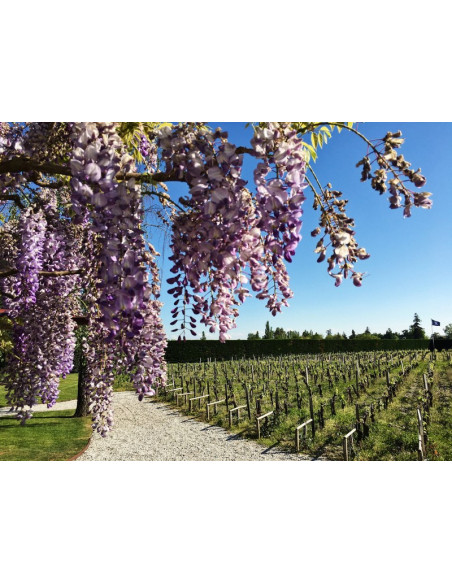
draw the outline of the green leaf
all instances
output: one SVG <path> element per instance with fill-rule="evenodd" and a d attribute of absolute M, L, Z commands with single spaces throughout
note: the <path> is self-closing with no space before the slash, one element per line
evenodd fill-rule
<path fill-rule="evenodd" d="M 302 142 L 302 143 L 305 147 L 309 155 L 312 157 L 313 161 L 316 161 L 317 157 L 317 154 L 315 148 L 313 148 L 313 146 L 305 142 Z M 310 160 L 306 161 L 309 162 L 309 161 Z"/>

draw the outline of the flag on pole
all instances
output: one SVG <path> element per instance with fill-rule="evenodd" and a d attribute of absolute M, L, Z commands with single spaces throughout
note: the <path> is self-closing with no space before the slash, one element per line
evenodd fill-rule
<path fill-rule="evenodd" d="M 440 322 L 432 319 L 431 321 L 431 325 L 434 326 L 440 326 Z"/>

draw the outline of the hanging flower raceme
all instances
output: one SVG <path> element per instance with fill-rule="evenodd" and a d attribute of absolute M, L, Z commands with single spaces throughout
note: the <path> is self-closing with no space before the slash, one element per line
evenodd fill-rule
<path fill-rule="evenodd" d="M 128 154 L 122 154 L 123 144 L 116 132 L 116 123 L 81 123 L 75 125 L 73 131 L 74 150 L 71 166 L 74 177 L 71 181 L 73 207 L 79 217 L 79 221 L 88 223 L 97 237 L 99 245 L 99 253 L 96 259 L 99 266 L 98 281 L 99 296 L 98 300 L 102 321 L 109 333 L 109 339 L 113 340 L 125 322 L 134 322 L 134 314 L 143 300 L 146 282 L 146 277 L 142 259 L 142 249 L 137 248 L 137 243 L 142 241 L 140 225 L 142 217 L 139 190 L 136 186 L 134 179 L 118 182 L 116 175 L 121 171 L 124 175 L 134 169 L 133 160 Z M 135 320 L 135 326 L 139 331 L 139 322 Z"/>
<path fill-rule="evenodd" d="M 73 206 L 80 222 L 93 232 L 97 243 L 96 263 L 98 270 L 95 276 L 97 293 L 92 293 L 90 307 L 90 333 L 87 339 L 87 374 L 86 385 L 89 396 L 94 428 L 104 436 L 113 423 L 111 404 L 115 368 L 121 368 L 130 373 L 140 396 L 154 392 L 153 383 L 164 383 L 166 372 L 164 360 L 165 337 L 158 313 L 160 304 L 152 299 L 145 266 L 145 244 L 141 227 L 143 212 L 140 190 L 133 178 L 117 181 L 118 173 L 126 177 L 135 170 L 133 158 L 126 153 L 113 123 L 84 123 L 75 125 L 73 129 L 74 150 L 71 165 L 74 177 L 71 181 Z M 102 353 L 100 361 L 94 355 Z"/>
<path fill-rule="evenodd" d="M 307 185 L 305 181 L 306 166 L 304 148 L 302 140 L 297 137 L 297 132 L 291 128 L 290 124 L 278 123 L 269 123 L 264 127 L 256 128 L 252 143 L 256 157 L 260 158 L 264 161 L 259 163 L 254 172 L 254 177 L 257 188 L 257 204 L 256 208 L 259 215 L 258 228 L 267 233 L 264 244 L 266 250 L 271 252 L 275 258 L 282 257 L 287 261 L 291 262 L 297 246 L 301 239 L 300 231 L 302 226 L 302 211 L 301 207 L 306 198 L 303 192 Z"/>
<path fill-rule="evenodd" d="M 71 372 L 75 345 L 75 323 L 72 317 L 76 308 L 76 301 L 73 292 L 77 285 L 77 274 L 69 275 L 65 278 L 41 276 L 38 272 L 42 269 L 48 272 L 63 270 L 74 270 L 78 262 L 79 241 L 73 227 L 67 219 L 60 217 L 56 209 L 55 198 L 48 192 L 43 192 L 39 202 L 40 210 L 36 211 L 31 207 L 24 212 L 16 227 L 21 235 L 14 260 L 8 252 L 9 261 L 18 268 L 18 274 L 2 280 L 2 290 L 5 294 L 5 305 L 13 322 L 13 350 L 7 361 L 5 382 L 8 403 L 17 410 L 17 415 L 24 423 L 32 414 L 32 408 L 39 400 L 50 407 L 54 405 L 58 396 L 60 378 Z M 33 240 L 37 229 L 30 229 L 30 217 L 44 217 L 39 230 L 39 254 L 35 253 L 37 248 L 29 242 Z M 39 265 L 31 261 L 33 277 L 30 284 L 30 263 L 24 251 L 24 247 L 39 258 Z"/>
<path fill-rule="evenodd" d="M 294 296 L 289 286 L 289 277 L 283 260 L 291 262 L 301 238 L 302 216 L 302 205 L 305 200 L 304 191 L 307 185 L 305 181 L 306 165 L 303 143 L 288 123 L 269 123 L 256 128 L 251 142 L 255 156 L 261 159 L 254 172 L 254 178 L 257 189 L 256 198 L 257 228 L 262 231 L 264 243 L 263 270 L 258 264 L 253 267 L 255 288 L 258 292 L 257 299 L 267 299 L 267 305 L 273 316 L 282 311 L 282 306 L 288 306 L 288 299 Z M 273 291 L 270 291 L 270 283 L 273 283 Z"/>
<path fill-rule="evenodd" d="M 169 290 L 176 300 L 172 324 L 177 326 L 177 330 L 195 332 L 196 315 L 200 315 L 202 323 L 208 326 L 212 332 L 219 329 L 220 340 L 226 340 L 228 331 L 235 326 L 237 307 L 250 292 L 242 285 L 248 281 L 244 271 L 253 256 L 257 262 L 261 252 L 260 240 L 252 231 L 256 217 L 255 210 L 250 194 L 245 188 L 246 183 L 241 177 L 242 155 L 238 154 L 236 147 L 227 141 L 227 134 L 220 131 L 210 132 L 201 127 L 194 125 L 175 129 L 163 128 L 159 143 L 167 169 L 186 181 L 190 188 L 190 199 L 181 201 L 187 206 L 187 212 L 176 217 L 173 224 L 172 246 L 174 267 L 170 270 L 176 275 L 168 281 L 173 287 Z M 194 316 L 187 316 L 188 306 L 193 306 Z"/>
<path fill-rule="evenodd" d="M 20 244 L 18 256 L 15 262 L 15 266 L 18 272 L 15 282 L 13 293 L 15 297 L 14 301 L 10 303 L 11 316 L 13 318 L 19 314 L 22 307 L 26 307 L 36 302 L 36 295 L 39 285 L 39 273 L 42 269 L 43 265 L 43 249 L 45 241 L 46 229 L 46 220 L 41 209 L 35 212 L 32 208 L 28 208 L 21 216 L 19 220 L 18 230 L 20 234 Z"/>
<path fill-rule="evenodd" d="M 145 396 L 151 396 L 155 394 L 155 386 L 161 387 L 165 385 L 167 379 L 165 353 L 167 342 L 160 316 L 162 304 L 158 300 L 149 299 L 142 311 L 143 325 L 139 335 L 133 338 L 127 345 L 126 351 L 128 358 L 128 370 L 133 384 L 140 400 Z"/>
<path fill-rule="evenodd" d="M 320 263 L 327 259 L 327 270 L 330 276 L 334 279 L 336 287 L 340 286 L 344 279 L 351 277 L 354 285 L 358 287 L 362 285 L 363 274 L 356 271 L 354 267 L 357 261 L 368 259 L 370 256 L 365 249 L 359 246 L 355 238 L 354 220 L 347 215 L 346 210 L 347 201 L 342 198 L 342 193 L 333 189 L 329 186 L 322 190 L 321 198 L 315 199 L 314 208 L 321 207 L 319 226 L 311 232 L 311 237 L 316 237 L 323 231 L 322 235 L 314 251 L 319 255 L 317 262 Z M 331 255 L 327 258 L 328 247 L 331 251 Z"/>
<path fill-rule="evenodd" d="M 91 427 L 105 437 L 113 425 L 113 414 L 112 399 L 114 379 L 114 368 L 118 357 L 115 344 L 105 342 L 105 330 L 97 325 L 95 318 L 92 318 L 88 327 L 88 333 L 83 342 L 82 348 L 86 361 L 86 370 L 84 374 L 84 387 L 89 399 L 89 407 L 93 422 Z"/>
<path fill-rule="evenodd" d="M 128 367 L 135 388 L 140 400 L 146 395 L 154 395 L 156 386 L 161 387 L 167 384 L 167 368 L 165 358 L 165 353 L 167 345 L 167 341 L 161 317 L 162 304 L 158 299 L 160 295 L 160 281 L 159 270 L 155 260 L 157 253 L 153 246 L 149 243 L 149 251 L 144 254 L 150 277 L 146 291 L 146 300 L 143 304 L 142 308 L 143 326 L 138 337 L 136 336 L 135 351 L 128 351 L 133 359 L 129 358 Z"/>
<path fill-rule="evenodd" d="M 173 129 L 163 128 L 159 142 L 167 171 L 186 181 L 190 188 L 190 199 L 180 201 L 187 206 L 187 212 L 179 214 L 173 223 L 172 255 L 174 277 L 167 281 L 173 286 L 169 291 L 176 299 L 172 325 L 194 334 L 195 316 L 187 317 L 187 306 L 193 306 L 194 315 L 201 315 L 201 320 L 213 333 L 218 327 L 221 340 L 226 340 L 228 331 L 234 327 L 239 305 L 250 294 L 245 284 L 249 283 L 259 299 L 267 299 L 267 307 L 275 315 L 292 295 L 283 259 L 290 261 L 301 238 L 300 234 L 305 170 L 305 161 L 302 143 L 288 125 L 272 124 L 263 133 L 258 131 L 253 141 L 255 155 L 265 160 L 256 168 L 255 177 L 257 187 L 256 204 L 241 177 L 242 158 L 235 146 L 227 141 L 227 134 L 219 130 L 211 132 L 196 124 Z M 266 175 L 275 171 L 275 178 L 268 180 Z M 275 285 L 270 293 L 270 283 Z"/>

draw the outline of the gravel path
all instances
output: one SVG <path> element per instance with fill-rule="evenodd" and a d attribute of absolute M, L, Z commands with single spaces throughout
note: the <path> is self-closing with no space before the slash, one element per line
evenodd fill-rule
<path fill-rule="evenodd" d="M 33 412 L 37 412 L 52 411 L 61 410 L 59 411 L 75 409 L 77 404 L 76 400 L 71 400 L 73 401 L 57 402 L 51 409 L 47 408 L 47 404 L 38 404 L 33 407 Z M 11 412 L 9 407 L 0 407 L 0 417 L 10 416 L 14 416 L 14 412 Z"/>
<path fill-rule="evenodd" d="M 251 440 L 241 439 L 239 435 L 234 435 L 219 427 L 200 422 L 190 417 L 182 416 L 179 412 L 160 402 L 146 400 L 140 403 L 133 392 L 114 393 L 115 426 L 106 438 L 101 438 L 96 432 L 87 451 L 77 460 L 84 461 L 122 461 L 135 460 L 158 461 L 224 461 L 307 460 L 304 456 L 284 452 L 276 446 L 270 448 L 264 447 Z"/>
<path fill-rule="evenodd" d="M 291 461 L 309 460 L 308 457 L 282 451 L 277 445 L 269 448 L 220 428 L 183 415 L 161 402 L 146 400 L 140 403 L 134 392 L 122 392 L 113 394 L 113 400 L 115 415 L 115 424 L 113 429 L 105 439 L 95 433 L 87 450 L 78 460 L 83 461 L 127 461 L 131 460 L 154 461 Z M 76 401 L 56 402 L 52 410 L 68 410 L 76 408 Z M 13 415 L 6 406 L 0 409 L 0 417 Z M 48 411 L 47 405 L 39 404 L 34 407 L 33 411 Z"/>

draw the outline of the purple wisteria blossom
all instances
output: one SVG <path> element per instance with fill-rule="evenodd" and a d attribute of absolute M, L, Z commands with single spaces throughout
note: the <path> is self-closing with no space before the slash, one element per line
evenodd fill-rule
<path fill-rule="evenodd" d="M 133 179 L 117 181 L 118 172 L 125 174 L 135 171 L 134 160 L 125 152 L 115 123 L 80 123 L 74 125 L 72 137 L 74 146 L 71 166 L 74 176 L 71 182 L 73 207 L 78 215 L 78 221 L 94 234 L 97 249 L 96 258 L 96 291 L 93 291 L 90 312 L 90 332 L 86 343 L 87 365 L 87 390 L 90 400 L 94 427 L 104 436 L 112 424 L 111 399 L 115 367 L 120 367 L 131 374 L 139 395 L 153 393 L 153 383 L 166 382 L 166 370 L 164 360 L 165 338 L 159 316 L 159 305 L 153 299 L 145 266 L 147 254 L 142 229 L 143 212 L 140 188 Z M 99 350 L 103 357 L 99 360 Z"/>
<path fill-rule="evenodd" d="M 77 275 L 61 278 L 44 278 L 37 273 L 42 270 L 53 271 L 73 269 L 77 261 L 79 244 L 72 226 L 68 221 L 61 220 L 57 212 L 55 197 L 48 191 L 43 191 L 39 201 L 41 209 L 37 212 L 31 207 L 22 215 L 17 227 L 21 236 L 19 243 L 7 254 L 10 259 L 14 258 L 18 273 L 2 281 L 2 290 L 6 293 L 5 304 L 14 323 L 13 328 L 14 351 L 8 357 L 5 382 L 8 403 L 17 411 L 17 417 L 24 422 L 31 416 L 33 407 L 39 400 L 52 408 L 58 396 L 60 378 L 66 376 L 72 369 L 75 341 L 75 323 L 72 317 L 77 304 L 73 292 L 77 284 Z"/>

